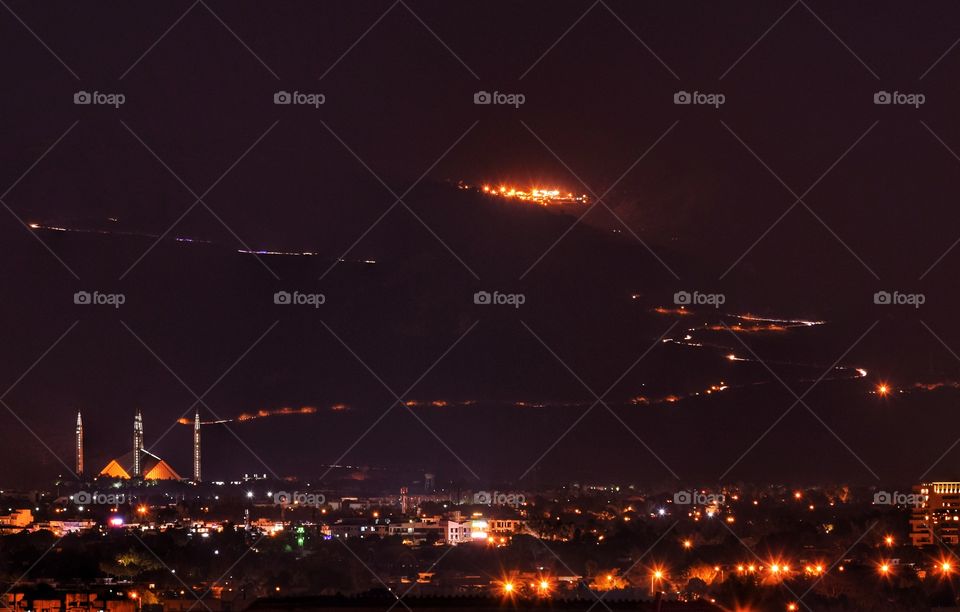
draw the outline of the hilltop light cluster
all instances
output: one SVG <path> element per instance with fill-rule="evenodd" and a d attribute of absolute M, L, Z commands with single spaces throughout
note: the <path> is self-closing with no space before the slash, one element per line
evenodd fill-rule
<path fill-rule="evenodd" d="M 536 186 L 531 186 L 524 189 L 502 184 L 497 186 L 485 184 L 478 188 L 461 182 L 458 186 L 462 189 L 476 189 L 488 195 L 527 202 L 544 206 L 578 204 L 589 204 L 589 197 L 585 194 L 576 194 L 553 187 L 547 188 Z"/>

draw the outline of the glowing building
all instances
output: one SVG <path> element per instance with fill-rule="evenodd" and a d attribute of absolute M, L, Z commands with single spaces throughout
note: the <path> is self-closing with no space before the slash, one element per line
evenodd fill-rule
<path fill-rule="evenodd" d="M 940 543 L 947 545 L 960 545 L 960 482 L 932 482 L 914 486 L 914 496 L 906 501 L 914 503 L 910 521 L 911 531 L 910 536 L 912 544 L 917 547 L 930 546 Z"/>
<path fill-rule="evenodd" d="M 181 480 L 180 475 L 166 462 L 144 448 L 143 423 L 141 414 L 138 409 L 134 421 L 134 427 L 133 450 L 123 456 L 113 459 L 100 471 L 99 475 L 105 477 L 128 479 L 159 480 Z M 194 469 L 198 471 L 199 464 L 197 462 Z M 198 461 L 199 455 L 195 453 L 195 460 Z M 199 441 L 195 432 L 195 442 Z"/>
<path fill-rule="evenodd" d="M 83 438 L 83 428 L 81 414 L 78 410 L 76 429 L 76 473 L 78 477 L 82 477 L 84 470 L 84 461 Z"/>
<path fill-rule="evenodd" d="M 200 433 L 200 421 L 199 410 L 197 410 L 195 416 L 193 438 L 193 481 L 197 483 L 201 482 L 201 466 Z"/>

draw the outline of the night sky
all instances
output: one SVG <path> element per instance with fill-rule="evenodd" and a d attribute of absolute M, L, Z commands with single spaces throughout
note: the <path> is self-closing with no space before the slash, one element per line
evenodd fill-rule
<path fill-rule="evenodd" d="M 955 120 L 960 94 L 960 8 L 955 3 L 757 2 L 302 2 L 34 3 L 6 0 L 0 13 L 4 93 L 0 97 L 0 272 L 1 486 L 41 486 L 73 468 L 73 425 L 78 409 L 84 415 L 88 472 L 130 449 L 134 411 L 143 410 L 147 446 L 189 476 L 190 428 L 175 423 L 199 405 L 204 422 L 288 408 L 316 411 L 204 426 L 204 477 L 227 480 L 254 472 L 316 479 L 330 462 L 438 475 L 437 483 L 536 485 L 576 481 L 691 485 L 724 482 L 911 484 L 922 479 L 960 479 L 960 331 L 956 277 L 960 271 L 960 125 Z M 457 187 L 467 185 L 553 186 L 590 196 L 593 206 L 542 207 Z M 722 295 L 725 303 L 672 312 L 679 291 Z M 322 306 L 274 304 L 277 291 L 324 295 Z M 124 295 L 122 306 L 75 304 L 77 291 Z M 473 303 L 477 291 L 524 295 L 522 306 Z M 522 106 L 474 104 L 479 91 L 523 95 Z M 280 91 L 324 95 L 322 106 L 273 103 Z M 123 94 L 122 105 L 75 104 L 76 92 L 107 94 Z M 677 92 L 723 97 L 720 106 L 674 103 Z M 877 304 L 878 290 L 923 304 Z M 312 253 L 308 256 L 243 254 L 239 250 Z"/>

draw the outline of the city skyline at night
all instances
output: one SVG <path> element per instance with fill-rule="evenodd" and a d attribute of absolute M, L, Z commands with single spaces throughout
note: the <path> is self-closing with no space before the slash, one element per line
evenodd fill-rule
<path fill-rule="evenodd" d="M 198 0 L 155 5 L 4 1 L 0 22 L 7 86 L 0 100 L 0 243 L 4 244 L 0 407 L 0 602 L 18 612 L 164 612 L 423 607 L 679 610 L 927 610 L 960 608 L 960 430 L 952 425 L 960 397 L 958 127 L 959 11 L 953 3 L 718 2 L 369 0 L 271 3 Z"/>

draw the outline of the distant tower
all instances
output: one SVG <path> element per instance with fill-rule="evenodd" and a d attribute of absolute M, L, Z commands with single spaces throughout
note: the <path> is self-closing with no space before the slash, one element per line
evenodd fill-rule
<path fill-rule="evenodd" d="M 81 413 L 78 411 L 76 427 L 76 472 L 78 477 L 83 475 L 84 467 L 83 431 Z"/>
<path fill-rule="evenodd" d="M 201 460 L 200 437 L 200 421 L 199 410 L 197 410 L 195 416 L 193 438 L 193 478 L 194 482 L 201 482 Z"/>
<path fill-rule="evenodd" d="M 431 473 L 426 473 L 424 477 L 425 493 L 433 493 L 435 488 L 435 475 Z"/>
<path fill-rule="evenodd" d="M 143 423 L 140 410 L 138 409 L 135 417 L 134 424 L 133 455 L 134 453 L 133 477 L 138 478 L 142 477 L 141 454 L 143 450 Z"/>

